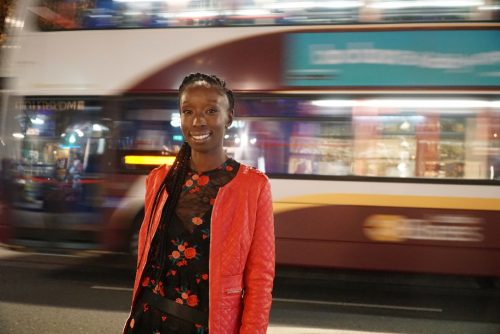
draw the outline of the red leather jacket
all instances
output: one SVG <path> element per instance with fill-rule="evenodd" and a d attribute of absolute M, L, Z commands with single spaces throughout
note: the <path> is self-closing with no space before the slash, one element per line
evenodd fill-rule
<path fill-rule="evenodd" d="M 231 181 L 220 189 L 216 198 L 212 214 L 209 268 L 209 333 L 214 334 L 229 334 L 238 333 L 265 334 L 267 329 L 272 299 L 271 295 L 275 271 L 275 250 L 274 223 L 270 185 L 266 176 L 261 172 L 248 166 L 241 164 L 237 174 Z M 139 235 L 138 263 L 132 299 L 133 306 L 141 288 L 140 284 L 152 240 L 159 223 L 162 209 L 168 195 L 164 192 L 160 198 L 160 204 L 154 214 L 152 226 L 148 234 L 148 224 L 155 195 L 169 170 L 165 165 L 152 171 L 146 181 L 145 216 Z M 130 324 L 128 318 L 126 326 Z"/>

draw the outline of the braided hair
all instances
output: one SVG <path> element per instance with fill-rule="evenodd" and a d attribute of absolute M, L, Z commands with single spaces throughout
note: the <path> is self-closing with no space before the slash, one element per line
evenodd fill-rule
<path fill-rule="evenodd" d="M 168 256 L 167 252 L 169 244 L 169 239 L 167 233 L 167 224 L 171 223 L 174 216 L 176 207 L 182 191 L 182 187 L 190 165 L 191 153 L 191 148 L 185 140 L 158 191 L 155 196 L 148 224 L 147 236 L 148 236 L 153 223 L 153 218 L 158 207 L 161 194 L 166 190 L 169 195 L 166 203 L 163 208 L 158 228 L 159 232 L 155 235 L 157 247 L 157 263 L 159 266 L 157 273 L 157 283 L 164 276 L 168 260 Z M 229 102 L 229 109 L 232 114 L 234 107 L 234 96 L 232 91 L 226 87 L 225 81 L 214 75 L 199 73 L 193 73 L 186 76 L 183 80 L 179 88 L 178 96 L 180 100 L 185 90 L 190 86 L 198 84 L 206 84 L 207 86 L 215 88 L 226 95 Z"/>

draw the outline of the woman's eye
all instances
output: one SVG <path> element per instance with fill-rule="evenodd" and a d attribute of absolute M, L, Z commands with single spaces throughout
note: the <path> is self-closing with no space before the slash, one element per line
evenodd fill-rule
<path fill-rule="evenodd" d="M 208 113 L 216 113 L 218 110 L 214 108 L 210 108 L 209 110 L 208 108 Z"/>
<path fill-rule="evenodd" d="M 182 110 L 182 114 L 191 114 L 192 113 L 191 110 L 185 109 L 186 110 Z"/>

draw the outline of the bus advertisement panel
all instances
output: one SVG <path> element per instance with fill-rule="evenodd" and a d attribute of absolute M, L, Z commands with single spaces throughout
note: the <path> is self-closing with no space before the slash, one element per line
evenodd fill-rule
<path fill-rule="evenodd" d="M 420 30 L 420 31 L 322 32 L 289 33 L 286 39 L 286 86 L 297 86 L 346 87 L 353 86 L 384 87 L 437 87 L 470 86 L 500 87 L 500 30 Z M 385 76 L 380 73 L 391 73 Z"/>

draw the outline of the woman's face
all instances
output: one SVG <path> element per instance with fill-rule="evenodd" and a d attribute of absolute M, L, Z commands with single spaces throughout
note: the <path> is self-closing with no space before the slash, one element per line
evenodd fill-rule
<path fill-rule="evenodd" d="M 191 147 L 192 151 L 197 151 L 201 153 L 209 153 L 220 154 L 223 149 L 223 140 L 226 127 L 232 122 L 232 113 L 229 109 L 228 97 L 216 88 L 212 87 L 205 83 L 196 83 L 187 87 L 182 94 L 180 100 L 181 127 L 184 137 Z"/>

